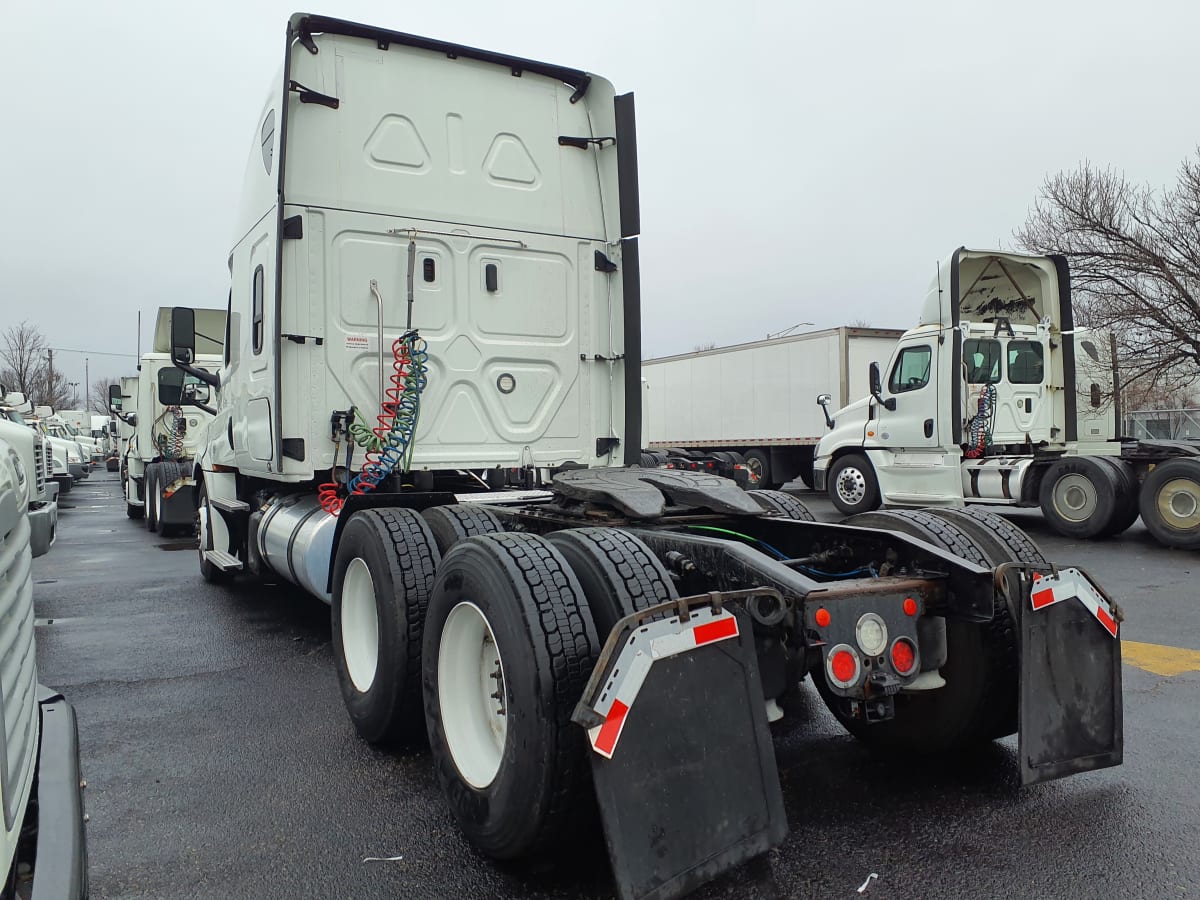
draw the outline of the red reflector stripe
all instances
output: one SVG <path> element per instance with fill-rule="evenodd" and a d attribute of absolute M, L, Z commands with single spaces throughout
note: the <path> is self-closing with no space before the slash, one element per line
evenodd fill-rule
<path fill-rule="evenodd" d="M 1096 617 L 1110 634 L 1115 637 L 1117 634 L 1117 623 L 1103 606 L 1098 606 L 1095 611 Z"/>
<path fill-rule="evenodd" d="M 738 631 L 736 619 L 731 617 L 697 626 L 693 631 L 694 641 L 697 646 L 737 635 Z"/>
<path fill-rule="evenodd" d="M 624 718 L 630 708 L 619 700 L 614 698 L 612 705 L 604 723 L 595 741 L 594 746 L 596 750 L 610 757 L 613 751 L 623 725 Z"/>
<path fill-rule="evenodd" d="M 1034 610 L 1053 604 L 1055 600 L 1053 588 L 1049 588 L 1032 593 L 1032 606 Z"/>

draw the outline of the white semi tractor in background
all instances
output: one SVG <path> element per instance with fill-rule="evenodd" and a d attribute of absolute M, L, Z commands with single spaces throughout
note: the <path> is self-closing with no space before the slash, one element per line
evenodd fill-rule
<path fill-rule="evenodd" d="M 941 265 L 924 302 L 918 326 L 904 333 L 881 374 L 878 362 L 871 363 L 869 394 L 834 412 L 830 431 L 820 440 L 815 463 L 816 483 L 844 513 L 861 513 L 878 507 L 959 506 L 968 503 L 1040 508 L 1048 524 L 1060 534 L 1082 538 L 1106 537 L 1125 531 L 1139 516 L 1156 539 L 1170 547 L 1200 548 L 1200 441 L 1134 440 L 1118 438 L 1111 399 L 1114 383 L 1108 337 L 1075 327 L 1066 259 L 960 248 Z"/>
<path fill-rule="evenodd" d="M 119 384 L 109 385 L 109 409 L 120 421 L 121 477 L 129 518 L 144 519 L 147 529 L 162 534 L 174 531 L 191 532 L 195 526 L 195 508 L 191 497 L 193 460 L 200 446 L 204 425 L 211 416 L 210 387 L 196 376 L 186 374 L 172 363 L 169 348 L 170 309 L 159 309 L 152 351 L 141 356 L 137 377 L 124 377 Z M 198 352 L 194 361 L 201 371 L 216 371 L 222 363 L 225 323 L 225 310 L 196 310 Z"/>
<path fill-rule="evenodd" d="M 633 96 L 586 72 L 344 21 L 297 14 L 288 22 L 285 58 L 255 125 L 233 249 L 226 352 L 217 372 L 198 366 L 199 320 L 192 309 L 175 308 L 169 345 L 176 365 L 218 392 L 193 470 L 204 579 L 287 579 L 330 604 L 334 661 L 346 708 L 359 734 L 371 743 L 428 745 L 448 805 L 466 836 L 483 854 L 502 859 L 550 853 L 566 841 L 605 840 L 620 895 L 674 897 L 783 841 L 787 825 L 768 723 L 810 677 L 839 722 L 882 752 L 948 750 L 1019 732 L 1021 779 L 1028 784 L 1121 762 L 1119 613 L 1084 574 L 1057 575 L 1021 531 L 988 513 L 894 513 L 885 527 L 820 525 L 795 498 L 703 474 L 641 467 L 639 217 Z M 1080 597 L 1033 611 L 1028 598 L 1035 570 Z M 1044 651 L 1070 633 L 1070 657 Z M 605 836 L 587 826 L 598 804 Z"/>
<path fill-rule="evenodd" d="M 0 895 L 6 898 L 34 897 L 79 898 L 87 897 L 87 865 L 75 710 L 62 696 L 38 683 L 34 628 L 33 557 L 49 550 L 53 502 L 41 507 L 35 497 L 41 488 L 39 472 L 30 468 L 26 450 L 33 432 L 6 416 L 0 423 Z"/>
<path fill-rule="evenodd" d="M 52 453 L 47 436 L 26 421 L 21 410 L 27 406 L 23 394 L 9 394 L 0 386 L 0 437 L 11 449 L 17 473 L 28 479 L 27 508 L 30 531 L 30 546 L 34 557 L 41 556 L 49 550 L 56 538 L 58 513 L 57 500 L 59 489 L 57 482 L 53 480 L 53 466 Z"/>
<path fill-rule="evenodd" d="M 641 365 L 645 388 L 644 445 L 651 451 L 683 451 L 711 456 L 730 464 L 745 464 L 751 487 L 771 488 L 798 479 L 811 488 L 813 454 L 826 429 L 824 416 L 812 403 L 813 396 L 828 393 L 842 407 L 867 390 L 867 367 L 872 360 L 888 357 L 903 332 L 899 330 L 843 327 L 646 360 Z"/>

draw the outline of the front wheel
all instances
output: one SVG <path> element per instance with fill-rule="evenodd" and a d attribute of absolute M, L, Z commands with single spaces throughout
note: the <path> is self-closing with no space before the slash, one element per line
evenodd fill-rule
<path fill-rule="evenodd" d="M 219 549 L 229 552 L 230 546 L 216 547 L 212 518 L 221 514 L 212 510 L 208 503 L 206 486 L 202 484 L 200 489 L 198 505 L 199 531 L 199 558 L 201 575 L 206 582 L 212 584 L 222 584 L 230 582 L 233 578 L 233 573 L 222 569 L 205 559 L 205 551 Z"/>
<path fill-rule="evenodd" d="M 871 464 L 867 458 L 858 454 L 848 454 L 835 460 L 828 473 L 828 493 L 836 508 L 844 514 L 849 515 L 872 511 L 880 506 L 880 494 L 877 480 Z"/>
<path fill-rule="evenodd" d="M 423 651 L 423 678 L 426 725 L 435 768 L 450 809 L 466 836 L 485 855 L 502 859 L 530 854 L 570 840 L 592 801 L 584 731 L 570 721 L 598 655 L 598 642 L 583 590 L 561 553 L 546 539 L 526 533 L 498 533 L 464 539 L 449 552 L 440 568 L 428 610 Z"/>

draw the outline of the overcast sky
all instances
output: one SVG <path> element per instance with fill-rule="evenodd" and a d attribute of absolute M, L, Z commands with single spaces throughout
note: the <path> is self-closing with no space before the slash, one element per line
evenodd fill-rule
<path fill-rule="evenodd" d="M 1007 245 L 1046 174 L 1091 159 L 1156 186 L 1167 184 L 1200 140 L 1197 99 L 1200 82 L 1200 3 L 740 2 L 448 2 L 416 4 L 345 0 L 307 10 L 589 70 L 637 94 L 642 219 L 643 333 L 648 357 L 686 351 L 701 343 L 753 340 L 805 320 L 826 328 L 858 319 L 886 327 L 909 327 L 938 260 L 959 245 Z M 0 328 L 28 318 L 59 348 L 90 350 L 92 378 L 131 372 L 135 361 L 98 353 L 135 353 L 137 310 L 143 310 L 143 348 L 159 305 L 223 306 L 242 169 L 271 76 L 282 59 L 284 30 L 294 5 L 273 0 L 185 3 L 6 0 L 6 36 L 0 66 L 5 91 L 0 139 Z M 83 382 L 83 356 L 58 354 L 71 379 Z"/>

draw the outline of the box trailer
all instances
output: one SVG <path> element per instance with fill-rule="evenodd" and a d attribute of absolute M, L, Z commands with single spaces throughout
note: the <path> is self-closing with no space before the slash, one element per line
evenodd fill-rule
<path fill-rule="evenodd" d="M 889 357 L 903 331 L 896 329 L 842 327 L 643 361 L 646 445 L 651 451 L 678 449 L 712 455 L 731 463 L 745 462 L 753 487 L 769 488 L 798 478 L 811 487 L 813 452 L 827 428 L 821 409 L 813 402 L 818 395 L 828 394 L 842 407 L 868 389 L 867 374 L 870 361 Z"/>

